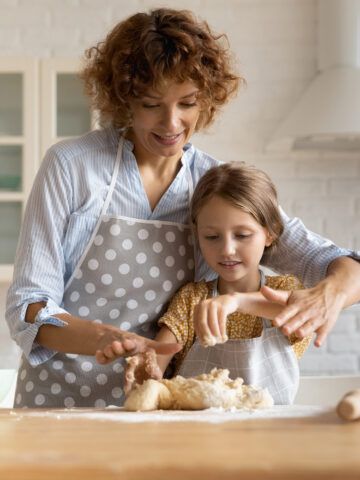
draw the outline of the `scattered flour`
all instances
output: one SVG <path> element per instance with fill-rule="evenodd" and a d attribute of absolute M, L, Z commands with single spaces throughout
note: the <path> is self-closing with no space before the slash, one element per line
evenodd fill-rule
<path fill-rule="evenodd" d="M 117 407 L 111 406 L 104 409 L 86 409 L 78 408 L 68 409 L 30 410 L 22 409 L 10 411 L 10 415 L 17 421 L 27 417 L 36 417 L 55 418 L 59 420 L 70 420 L 75 418 L 80 419 L 98 421 L 108 421 L 126 423 L 169 422 L 204 422 L 216 424 L 231 421 L 243 421 L 253 419 L 298 418 L 320 417 L 325 414 L 334 413 L 334 408 L 328 407 L 305 405 L 277 405 L 267 409 L 234 409 L 214 408 L 198 411 L 181 411 L 161 410 L 146 412 L 133 412 L 125 411 L 123 407 Z"/>

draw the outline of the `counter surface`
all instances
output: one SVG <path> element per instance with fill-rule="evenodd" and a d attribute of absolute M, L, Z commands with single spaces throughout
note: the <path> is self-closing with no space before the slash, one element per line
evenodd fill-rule
<path fill-rule="evenodd" d="M 93 409 L 53 410 L 0 410 L 0 479 L 23 480 L 65 479 L 70 478 L 93 480 L 132 479 L 157 480 L 187 480 L 274 479 L 278 480 L 317 479 L 360 479 L 360 421 L 346 423 L 339 419 L 333 409 L 317 407 L 301 409 L 294 407 L 276 407 L 266 412 L 243 411 L 238 413 L 221 411 L 132 413 L 117 409 L 97 410 Z"/>

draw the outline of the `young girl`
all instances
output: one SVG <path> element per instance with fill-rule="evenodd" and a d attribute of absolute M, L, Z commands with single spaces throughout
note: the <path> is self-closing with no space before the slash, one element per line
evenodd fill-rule
<path fill-rule="evenodd" d="M 156 338 L 160 342 L 170 343 L 176 341 L 182 345 L 182 351 L 175 356 L 175 372 L 186 377 L 207 373 L 214 367 L 229 369 L 231 378 L 242 377 L 245 383 L 268 388 L 276 404 L 291 404 L 298 389 L 299 371 L 297 362 L 309 344 L 311 336 L 299 340 L 293 335 L 286 337 L 281 330 L 262 317 L 274 318 L 279 311 L 279 306 L 263 302 L 260 287 L 267 286 L 282 290 L 293 290 L 302 288 L 300 281 L 292 275 L 274 276 L 265 276 L 259 268 L 264 251 L 273 251 L 283 230 L 283 223 L 278 209 L 276 189 L 267 175 L 255 167 L 241 163 L 227 163 L 213 168 L 204 175 L 196 187 L 191 204 L 191 220 L 203 257 L 218 276 L 211 282 L 202 281 L 185 285 L 174 297 L 167 312 L 158 322 L 162 327 Z M 154 364 L 155 352 L 130 358 L 126 374 L 128 388 L 150 377 L 161 378 L 172 356 L 157 356 Z"/>

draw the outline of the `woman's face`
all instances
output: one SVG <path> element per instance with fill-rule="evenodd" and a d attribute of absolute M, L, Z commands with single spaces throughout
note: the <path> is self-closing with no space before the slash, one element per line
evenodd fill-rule
<path fill-rule="evenodd" d="M 142 98 L 132 100 L 130 104 L 133 116 L 131 129 L 129 137 L 134 143 L 134 153 L 138 161 L 142 159 L 151 160 L 151 159 L 172 158 L 177 161 L 181 157 L 183 148 L 194 132 L 200 113 L 200 107 L 197 97 L 198 89 L 194 83 L 190 81 L 179 83 L 173 80 L 168 80 L 164 84 L 160 92 L 149 89 Z"/>

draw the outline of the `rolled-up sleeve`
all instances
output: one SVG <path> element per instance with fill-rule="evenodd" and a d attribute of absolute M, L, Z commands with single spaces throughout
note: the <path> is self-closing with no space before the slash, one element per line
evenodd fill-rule
<path fill-rule="evenodd" d="M 11 336 L 23 351 L 31 364 L 36 365 L 45 361 L 52 357 L 55 353 L 33 342 L 41 325 L 49 323 L 60 327 L 67 324 L 53 316 L 57 313 L 67 313 L 60 305 L 63 297 L 65 264 L 63 249 L 63 244 L 69 217 L 71 212 L 72 190 L 71 183 L 62 160 L 53 150 L 49 150 L 38 173 L 28 200 L 19 239 L 14 267 L 14 278 L 7 295 L 6 318 L 10 331 Z M 25 316 L 28 305 L 36 302 L 44 302 L 46 307 L 41 310 L 32 324 L 25 322 Z"/>
<path fill-rule="evenodd" d="M 281 212 L 284 223 L 284 230 L 274 251 L 271 255 L 264 254 L 261 264 L 281 273 L 290 273 L 298 277 L 306 287 L 312 286 L 325 278 L 330 263 L 335 259 L 342 256 L 347 256 L 353 258 L 358 261 L 360 260 L 360 252 L 341 248 L 335 245 L 331 240 L 324 238 L 317 234 L 308 230 L 299 218 L 289 218 L 281 208 Z"/>

